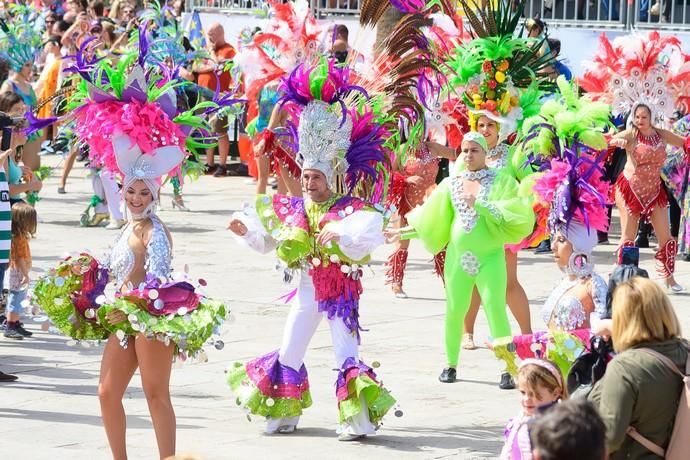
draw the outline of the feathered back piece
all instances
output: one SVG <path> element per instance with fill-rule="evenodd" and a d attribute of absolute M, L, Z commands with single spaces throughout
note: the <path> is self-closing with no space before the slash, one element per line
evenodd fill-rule
<path fill-rule="evenodd" d="M 536 180 L 534 190 L 543 202 L 550 204 L 551 209 L 548 222 L 551 231 L 567 229 L 574 220 L 582 224 L 589 230 L 607 231 L 608 223 L 607 208 L 610 184 L 603 179 L 603 161 L 606 155 L 607 143 L 602 133 L 610 126 L 608 104 L 594 103 L 580 99 L 577 94 L 577 87 L 566 81 L 562 75 L 557 82 L 560 92 L 560 96 L 545 103 L 539 115 L 526 121 L 523 127 L 525 137 L 522 147 L 532 159 L 540 157 L 544 174 Z"/>
<path fill-rule="evenodd" d="M 248 118 L 252 119 L 257 113 L 258 99 L 261 89 L 269 83 L 277 80 L 289 73 L 300 63 L 314 64 L 320 57 L 319 51 L 323 28 L 317 22 L 306 0 L 291 1 L 286 3 L 276 0 L 269 0 L 268 9 L 262 12 L 267 18 L 260 31 L 242 43 L 234 60 L 237 71 L 241 72 L 246 89 L 245 93 L 249 103 Z"/>
<path fill-rule="evenodd" d="M 397 130 L 400 125 L 420 127 L 410 132 L 417 134 L 415 138 L 407 139 L 412 148 L 426 135 L 426 125 L 425 112 L 431 111 L 431 105 L 440 99 L 441 88 L 446 84 L 439 57 L 447 54 L 452 47 L 444 40 L 458 40 L 462 35 L 462 21 L 456 12 L 452 2 L 448 0 L 433 0 L 426 2 L 419 0 L 363 0 L 361 8 L 360 23 L 364 28 L 376 25 L 383 15 L 392 6 L 401 11 L 404 15 L 378 50 L 377 74 L 376 78 L 380 86 L 376 92 L 384 94 L 389 103 L 388 110 L 394 125 L 387 127 L 391 130 Z"/>
<path fill-rule="evenodd" d="M 8 62 L 12 71 L 19 72 L 26 63 L 33 64 L 40 50 L 42 40 L 40 32 L 32 26 L 36 23 L 35 12 L 26 5 L 12 4 L 7 7 L 11 16 L 6 19 L 0 19 L 0 57 Z"/>
<path fill-rule="evenodd" d="M 540 169 L 547 160 L 553 157 L 560 158 L 565 150 L 569 149 L 575 151 L 578 155 L 585 153 L 597 156 L 602 150 L 606 150 L 608 144 L 603 133 L 613 126 L 610 121 L 610 106 L 600 101 L 590 101 L 579 97 L 577 85 L 567 81 L 564 76 L 558 76 L 557 83 L 559 93 L 553 98 L 543 104 L 538 115 L 529 118 L 523 122 L 521 135 L 520 162 L 527 158 L 535 169 Z"/>
<path fill-rule="evenodd" d="M 466 18 L 472 29 L 474 39 L 457 47 L 446 64 L 449 69 L 449 84 L 452 90 L 462 90 L 464 100 L 473 116 L 485 115 L 497 121 L 501 127 L 501 137 L 505 138 L 517 129 L 521 121 L 539 111 L 539 99 L 543 92 L 550 92 L 555 89 L 543 70 L 553 63 L 553 56 L 541 53 L 545 39 L 524 38 L 516 31 L 524 9 L 524 1 L 520 2 L 516 10 L 512 11 L 510 4 L 505 2 L 486 2 L 478 9 L 461 0 Z"/>
<path fill-rule="evenodd" d="M 232 95 L 221 96 L 217 91 L 213 101 L 204 102 L 190 108 L 179 106 L 175 90 L 190 83 L 175 78 L 173 69 L 164 65 L 148 66 L 150 35 L 144 23 L 140 28 L 138 47 L 113 62 L 107 59 L 96 59 L 93 39 L 85 41 L 72 59 L 72 63 L 65 70 L 74 74 L 77 89 L 69 98 L 67 116 L 75 120 L 75 131 L 81 141 L 88 145 L 93 163 L 116 172 L 122 172 L 118 165 L 118 147 L 122 146 L 123 136 L 129 140 L 131 149 L 144 155 L 151 155 L 160 150 L 175 147 L 184 154 L 188 149 L 205 148 L 214 143 L 207 120 L 210 116 L 224 107 L 235 106 L 243 102 Z M 45 126 L 45 120 L 32 120 L 34 127 Z"/>
<path fill-rule="evenodd" d="M 669 68 L 667 61 L 670 53 L 680 53 L 680 41 L 674 36 L 661 36 L 657 31 L 649 33 L 646 37 L 635 34 L 618 37 L 611 43 L 603 32 L 600 37 L 598 54 L 589 65 L 579 83 L 593 100 L 599 100 L 611 104 L 613 115 L 627 117 L 638 104 L 646 104 L 652 111 L 652 121 L 657 124 L 665 124 L 673 114 L 679 96 L 669 84 Z"/>
<path fill-rule="evenodd" d="M 382 202 L 386 192 L 390 166 L 390 152 L 386 146 L 390 133 L 384 128 L 385 115 L 376 113 L 377 101 L 370 99 L 365 90 L 350 83 L 350 69 L 345 66 L 337 66 L 335 61 L 323 59 L 320 63 L 311 66 L 304 64 L 299 66 L 284 79 L 280 90 L 283 95 L 279 102 L 290 115 L 289 128 L 294 150 L 298 152 L 297 158 L 302 164 L 302 169 L 316 169 L 324 173 L 330 183 L 343 184 L 345 192 L 356 195 L 373 203 Z"/>

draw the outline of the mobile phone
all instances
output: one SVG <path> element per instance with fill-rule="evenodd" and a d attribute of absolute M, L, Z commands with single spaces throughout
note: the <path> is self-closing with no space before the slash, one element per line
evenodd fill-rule
<path fill-rule="evenodd" d="M 632 265 L 639 266 L 639 247 L 622 247 L 622 265 Z"/>
<path fill-rule="evenodd" d="M 7 126 L 9 127 L 6 127 L 2 128 L 2 140 L 0 144 L 0 151 L 4 152 L 5 151 L 11 149 L 12 127 Z"/>

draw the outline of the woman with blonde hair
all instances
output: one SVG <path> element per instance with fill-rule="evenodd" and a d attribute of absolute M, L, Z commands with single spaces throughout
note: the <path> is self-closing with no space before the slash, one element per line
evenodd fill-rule
<path fill-rule="evenodd" d="M 627 434 L 630 427 L 662 449 L 667 447 L 671 434 L 680 396 L 682 381 L 665 363 L 648 351 L 656 352 L 671 360 L 681 371 L 685 370 L 688 357 L 688 343 L 680 337 L 681 333 L 678 319 L 668 297 L 660 286 L 647 278 L 635 277 L 615 287 L 612 300 L 613 317 L 612 338 L 615 350 L 619 353 L 608 365 L 604 376 L 595 386 L 589 397 L 597 407 L 607 429 L 607 441 L 611 459 L 638 459 L 654 457 L 651 451 Z"/>

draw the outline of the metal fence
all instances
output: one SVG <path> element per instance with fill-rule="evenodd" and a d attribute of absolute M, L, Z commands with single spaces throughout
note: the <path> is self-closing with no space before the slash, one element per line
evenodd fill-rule
<path fill-rule="evenodd" d="M 648 29 L 685 31 L 690 30 L 690 0 L 528 0 L 525 9 L 525 17 L 539 17 L 549 25 L 577 28 L 597 28 L 631 30 L 629 29 Z M 202 11 L 244 14 L 252 12 L 266 4 L 266 0 L 187 0 L 187 11 L 198 10 Z M 360 8 L 361 0 L 309 0 L 316 16 L 322 18 L 332 16 L 356 16 Z M 498 0 L 502 1 L 511 1 L 512 5 L 516 0 Z"/>

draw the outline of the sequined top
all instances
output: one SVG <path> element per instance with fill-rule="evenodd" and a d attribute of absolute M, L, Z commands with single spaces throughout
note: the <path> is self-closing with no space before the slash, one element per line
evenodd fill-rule
<path fill-rule="evenodd" d="M 462 198 L 464 191 L 464 180 L 477 180 L 479 183 L 479 191 L 476 197 L 476 202 L 485 206 L 493 213 L 495 211 L 488 202 L 488 197 L 491 191 L 492 184 L 496 176 L 496 170 L 486 168 L 478 171 L 464 171 L 451 179 L 451 200 L 456 211 L 457 217 L 461 223 L 463 230 L 467 233 L 471 232 L 476 225 L 479 215 L 474 208 L 469 206 Z"/>
<path fill-rule="evenodd" d="M 157 216 L 153 215 L 150 218 L 153 226 L 151 238 L 146 249 L 146 258 L 144 266 L 146 273 L 158 277 L 168 277 L 171 269 L 172 251 L 171 244 L 164 226 Z M 135 255 L 129 244 L 129 239 L 134 229 L 133 222 L 130 221 L 122 231 L 114 245 L 110 256 L 109 267 L 116 281 L 118 286 L 122 286 L 133 270 L 135 266 Z"/>
<path fill-rule="evenodd" d="M 487 165 L 488 166 L 493 169 L 500 170 L 506 168 L 508 164 L 508 160 L 509 146 L 503 143 L 500 143 L 494 147 L 495 148 L 490 149 L 486 159 Z"/>
<path fill-rule="evenodd" d="M 571 280 L 565 277 L 552 292 L 542 307 L 541 314 L 543 321 L 548 325 L 552 324 L 557 328 L 563 330 L 573 330 L 582 328 L 584 324 L 590 322 L 584 306 L 578 298 L 568 294 L 570 290 L 580 283 L 589 283 L 589 291 L 594 307 L 592 314 L 599 318 L 603 318 L 606 314 L 606 298 L 608 287 L 603 278 L 594 272 L 590 278 Z"/>
<path fill-rule="evenodd" d="M 661 186 L 660 174 L 667 157 L 665 146 L 659 134 L 655 132 L 652 136 L 647 137 L 638 135 L 636 144 L 632 154 L 635 164 L 632 174 L 627 170 L 625 176 L 628 181 L 631 188 L 643 207 L 647 207 L 655 200 L 659 193 Z"/>

